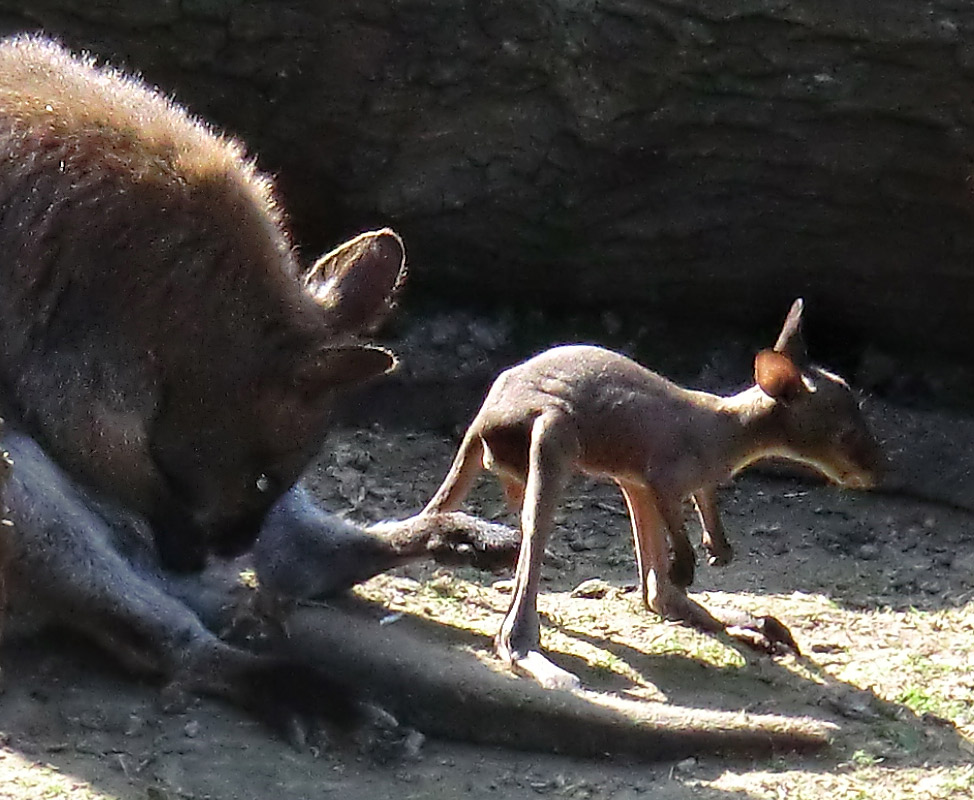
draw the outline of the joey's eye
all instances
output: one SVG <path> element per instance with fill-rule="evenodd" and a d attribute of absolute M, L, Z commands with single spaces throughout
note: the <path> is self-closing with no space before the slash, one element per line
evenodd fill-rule
<path fill-rule="evenodd" d="M 270 489 L 271 483 L 270 479 L 267 475 L 262 473 L 259 476 L 256 481 L 256 487 L 258 491 L 262 493 L 266 493 Z"/>

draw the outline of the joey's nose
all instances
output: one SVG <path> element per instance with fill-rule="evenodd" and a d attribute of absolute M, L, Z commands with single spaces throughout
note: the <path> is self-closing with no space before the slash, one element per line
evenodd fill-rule
<path fill-rule="evenodd" d="M 844 482 L 848 486 L 853 489 L 866 490 L 875 488 L 883 479 L 888 470 L 889 464 L 887 457 L 877 445 L 869 449 L 868 458 L 861 459 L 856 468 L 848 473 Z"/>
<path fill-rule="evenodd" d="M 862 473 L 854 473 L 846 475 L 843 483 L 849 488 L 860 490 L 866 490 L 874 488 L 878 482 L 878 478 L 875 474 L 864 472 Z"/>

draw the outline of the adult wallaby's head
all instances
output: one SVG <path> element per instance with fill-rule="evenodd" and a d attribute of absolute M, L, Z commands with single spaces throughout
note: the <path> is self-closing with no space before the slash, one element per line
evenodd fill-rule
<path fill-rule="evenodd" d="M 404 276 L 404 252 L 400 238 L 389 229 L 361 235 L 318 260 L 301 279 L 302 302 L 316 305 L 314 324 L 295 324 L 292 330 L 266 332 L 275 343 L 265 362 L 243 380 L 223 386 L 206 387 L 188 402 L 184 394 L 161 414 L 152 430 L 152 454 L 167 484 L 153 518 L 161 554 L 170 566 L 199 567 L 201 552 L 188 556 L 180 551 L 198 541 L 206 549 L 230 556 L 248 547 L 255 538 L 264 514 L 273 502 L 292 485 L 321 446 L 327 430 L 328 416 L 337 392 L 394 369 L 395 357 L 386 350 L 354 341 L 357 334 L 372 329 L 388 311 Z M 233 358 L 232 354 L 200 354 L 201 358 Z M 226 374 L 234 374 L 234 364 L 226 364 Z"/>
<path fill-rule="evenodd" d="M 854 393 L 841 377 L 808 363 L 801 331 L 803 301 L 799 299 L 793 303 L 774 348 L 759 352 L 755 360 L 755 382 L 765 393 L 776 400 L 775 419 L 781 433 L 776 449 L 779 455 L 807 464 L 838 484 L 852 488 L 869 488 L 876 485 L 884 460 L 880 447 L 866 425 Z"/>

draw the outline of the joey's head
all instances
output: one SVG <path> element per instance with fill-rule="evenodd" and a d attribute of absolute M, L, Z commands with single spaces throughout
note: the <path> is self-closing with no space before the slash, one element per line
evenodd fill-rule
<path fill-rule="evenodd" d="M 862 414 L 855 394 L 842 378 L 823 369 L 808 364 L 800 329 L 803 304 L 800 299 L 794 303 L 774 348 L 762 351 L 755 357 L 755 381 L 764 393 L 776 401 L 770 419 L 773 424 L 774 454 L 812 467 L 837 484 L 856 489 L 872 488 L 878 481 L 885 459 Z"/>
<path fill-rule="evenodd" d="M 252 546 L 267 510 L 293 485 L 323 445 L 336 395 L 393 369 L 397 359 L 387 350 L 356 341 L 358 333 L 371 329 L 388 310 L 403 275 L 404 254 L 399 238 L 389 230 L 360 236 L 317 262 L 302 288 L 321 308 L 321 326 L 301 325 L 277 335 L 267 357 L 241 365 L 228 362 L 217 385 L 190 380 L 173 381 L 152 428 L 150 447 L 162 484 L 156 506 L 150 513 L 161 557 L 172 566 L 180 566 L 180 547 L 196 547 L 197 557 L 188 561 L 196 567 L 207 550 L 229 557 Z"/>

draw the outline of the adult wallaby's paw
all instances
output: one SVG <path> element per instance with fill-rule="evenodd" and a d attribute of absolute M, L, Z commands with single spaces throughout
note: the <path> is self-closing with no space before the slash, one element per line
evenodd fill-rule
<path fill-rule="evenodd" d="M 425 737 L 412 729 L 401 726 L 391 714 L 362 698 L 352 686 L 326 675 L 312 666 L 298 662 L 267 658 L 241 676 L 240 699 L 245 708 L 263 721 L 296 749 L 317 752 L 333 744 L 337 746 L 351 745 L 380 763 L 417 757 Z"/>
<path fill-rule="evenodd" d="M 269 657 L 259 657 L 250 668 L 239 674 L 233 692 L 241 705 L 294 745 L 300 747 L 315 739 L 320 729 L 330 729 L 339 734 L 352 733 L 368 720 L 363 701 L 351 686 L 324 674 L 313 667 L 299 662 Z"/>
<path fill-rule="evenodd" d="M 353 737 L 360 751 L 379 763 L 418 759 L 426 737 L 414 729 L 403 726 L 388 712 L 377 706 L 366 704 L 363 707 L 363 723 L 358 726 Z"/>
<path fill-rule="evenodd" d="M 427 550 L 436 562 L 447 565 L 467 565 L 489 571 L 500 571 L 512 568 L 516 563 L 521 543 L 520 532 L 501 524 L 488 522 L 462 512 L 436 513 L 437 529 L 430 535 Z"/>

